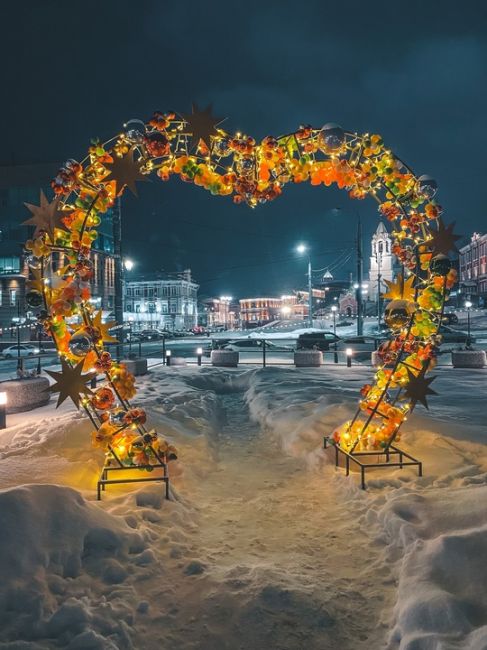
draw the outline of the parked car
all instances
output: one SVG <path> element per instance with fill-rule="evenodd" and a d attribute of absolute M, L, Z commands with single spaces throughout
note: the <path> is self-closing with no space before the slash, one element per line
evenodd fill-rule
<path fill-rule="evenodd" d="M 331 332 L 309 332 L 300 335 L 297 340 L 296 350 L 305 349 L 313 349 L 323 351 L 327 351 L 335 348 L 335 344 L 338 350 L 338 344 L 342 342 L 342 339 L 341 339 Z"/>
<path fill-rule="evenodd" d="M 467 333 L 459 330 L 455 330 L 445 325 L 441 325 L 439 329 L 439 333 L 442 338 L 442 343 L 448 344 L 451 343 L 457 343 L 466 344 L 468 337 Z M 472 336 L 470 336 L 470 342 L 474 343 L 476 339 Z"/>
<path fill-rule="evenodd" d="M 336 327 L 344 327 L 353 325 L 353 321 L 345 320 L 344 320 L 336 323 Z"/>
<path fill-rule="evenodd" d="M 459 320 L 457 315 L 453 312 L 449 312 L 451 313 L 445 313 L 443 316 L 442 321 L 444 325 L 458 324 Z"/>
<path fill-rule="evenodd" d="M 138 333 L 141 341 L 145 341 L 158 340 L 161 338 L 159 332 L 156 330 L 143 330 Z"/>
<path fill-rule="evenodd" d="M 26 344 L 22 344 L 18 346 L 16 345 L 9 346 L 1 352 L 5 359 L 9 359 L 20 356 L 23 357 L 27 357 L 37 355 L 43 352 L 37 347 L 32 345 Z"/>

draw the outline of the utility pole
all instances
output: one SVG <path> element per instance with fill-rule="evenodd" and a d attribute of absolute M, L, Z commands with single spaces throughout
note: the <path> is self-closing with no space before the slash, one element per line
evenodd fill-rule
<path fill-rule="evenodd" d="M 308 306 L 309 312 L 308 319 L 309 327 L 313 327 L 313 322 L 312 311 L 313 307 L 312 284 L 312 273 L 311 262 L 311 258 L 309 255 L 308 260 L 308 289 L 309 295 Z"/>
<path fill-rule="evenodd" d="M 377 281 L 377 310 L 378 330 L 380 333 L 381 321 L 381 265 L 382 251 L 379 250 L 379 242 L 377 245 L 377 266 L 378 270 Z"/>
<path fill-rule="evenodd" d="M 363 301 L 362 294 L 363 272 L 362 238 L 361 220 L 359 212 L 357 213 L 358 217 L 357 228 L 357 247 L 356 251 L 357 261 L 357 285 L 356 293 L 357 315 L 357 336 L 363 336 Z"/>
<path fill-rule="evenodd" d="M 113 208 L 113 222 L 114 253 L 115 275 L 114 281 L 115 287 L 114 312 L 117 325 L 123 325 L 123 272 L 122 249 L 121 207 L 121 198 L 118 196 Z M 122 332 L 122 341 L 123 339 L 123 328 L 117 331 Z"/>

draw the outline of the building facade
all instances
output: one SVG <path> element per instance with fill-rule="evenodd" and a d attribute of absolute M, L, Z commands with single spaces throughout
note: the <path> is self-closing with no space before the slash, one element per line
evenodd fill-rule
<path fill-rule="evenodd" d="M 203 327 L 212 328 L 221 328 L 230 330 L 238 328 L 239 324 L 239 310 L 238 303 L 234 302 L 230 297 L 221 297 L 219 298 L 207 298 L 202 300 L 198 315 L 198 324 Z"/>
<path fill-rule="evenodd" d="M 191 273 L 189 269 L 175 276 L 128 281 L 125 283 L 124 308 L 124 321 L 131 323 L 134 330 L 138 331 L 146 329 L 189 330 L 198 325 L 197 293 L 199 286 L 191 279 Z"/>
<path fill-rule="evenodd" d="M 487 234 L 474 233 L 469 243 L 460 249 L 459 254 L 459 286 L 461 293 L 467 296 L 479 306 L 484 307 L 487 300 Z"/>
<path fill-rule="evenodd" d="M 368 299 L 374 302 L 378 301 L 379 296 L 387 290 L 387 286 L 385 281 L 392 281 L 396 275 L 398 270 L 397 259 L 392 252 L 392 239 L 383 222 L 379 222 L 377 229 L 372 238 L 371 243 L 371 251 L 368 290 Z"/>
<path fill-rule="evenodd" d="M 7 328 L 14 323 L 31 319 L 36 316 L 25 307 L 25 289 L 28 272 L 24 251 L 25 242 L 32 236 L 33 227 L 21 225 L 30 215 L 23 203 L 38 205 L 41 188 L 47 196 L 51 198 L 50 180 L 55 176 L 60 165 L 56 163 L 49 164 L 0 166 L 0 328 Z M 98 237 L 93 244 L 91 257 L 94 265 L 95 276 L 91 284 L 92 299 L 95 305 L 102 309 L 106 315 L 113 310 L 115 301 L 115 267 L 113 221 L 112 210 L 102 216 L 102 221 L 98 229 Z M 64 256 L 61 252 L 54 252 L 52 256 L 53 271 L 63 264 Z"/>

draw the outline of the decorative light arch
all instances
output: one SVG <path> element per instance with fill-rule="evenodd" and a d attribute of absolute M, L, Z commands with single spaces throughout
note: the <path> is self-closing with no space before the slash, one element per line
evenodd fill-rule
<path fill-rule="evenodd" d="M 321 128 L 302 126 L 294 132 L 277 138 L 269 136 L 260 141 L 240 133 L 230 135 L 220 127 L 221 121 L 211 115 L 211 107 L 201 111 L 194 105 L 191 115 L 156 112 L 149 121 L 131 120 L 120 133 L 106 142 L 93 141 L 84 161 L 67 160 L 52 183 L 55 197 L 50 203 L 42 193 L 40 206 L 27 205 L 33 216 L 24 223 L 36 226 L 32 239 L 27 242 L 31 280 L 26 299 L 30 308 L 39 309 L 38 317 L 46 331 L 52 335 L 61 357 L 61 373 L 50 372 L 56 382 L 50 390 L 59 393 L 58 405 L 68 397 L 86 410 L 94 426 L 93 443 L 105 451 L 108 458 L 119 466 L 148 468 L 175 456 L 175 450 L 154 432 L 145 430 L 146 412 L 129 404 L 135 393 L 134 378 L 123 364 L 114 362 L 103 343 L 114 340 L 108 332 L 112 324 L 103 324 L 100 312 L 91 305 L 89 282 L 94 273 L 89 251 L 96 237 L 101 216 L 127 188 L 136 195 L 136 184 L 154 172 L 163 182 L 176 175 L 219 196 L 232 196 L 234 204 L 243 202 L 253 207 L 279 197 L 286 184 L 308 182 L 315 186 L 336 184 L 356 200 L 371 196 L 377 201 L 379 213 L 392 223 L 393 251 L 403 266 L 403 274 L 388 286 L 385 320 L 394 336 L 378 350 L 382 362 L 372 383 L 363 386 L 356 416 L 336 429 L 331 438 L 337 449 L 348 455 L 379 451 L 392 453 L 403 421 L 419 401 L 427 407 L 427 394 L 434 394 L 429 385 L 434 378 L 425 376 L 434 366 L 445 299 L 457 276 L 448 257 L 459 237 L 441 221 L 442 209 L 434 199 L 438 185 L 430 176 L 417 177 L 407 165 L 384 146 L 381 136 L 348 132 L 332 122 Z M 105 385 L 93 391 L 86 385 L 93 369 L 105 375 Z"/>

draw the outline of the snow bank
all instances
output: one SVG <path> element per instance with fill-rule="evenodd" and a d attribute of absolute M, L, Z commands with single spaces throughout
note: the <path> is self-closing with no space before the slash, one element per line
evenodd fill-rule
<path fill-rule="evenodd" d="M 376 513 L 382 539 L 387 545 L 384 555 L 385 563 L 397 562 L 395 571 L 398 582 L 397 602 L 394 614 L 395 621 L 387 647 L 402 650 L 484 650 L 487 646 L 487 513 L 487 485 L 414 494 L 410 489 L 397 490 Z M 373 518 L 369 512 L 368 521 Z"/>
<path fill-rule="evenodd" d="M 74 489 L 53 485 L 27 485 L 0 492 L 0 574 L 3 578 L 0 593 L 0 640 L 4 642 L 22 639 L 28 641 L 55 640 L 56 646 L 71 649 L 97 649 L 130 647 L 127 630 L 133 619 L 134 613 L 124 598 L 108 598 L 111 590 L 123 584 L 127 576 L 129 568 L 145 550 L 146 545 L 142 537 L 127 526 L 123 519 L 114 517 L 87 501 Z M 33 648 L 46 646 L 42 645 L 28 645 Z"/>

